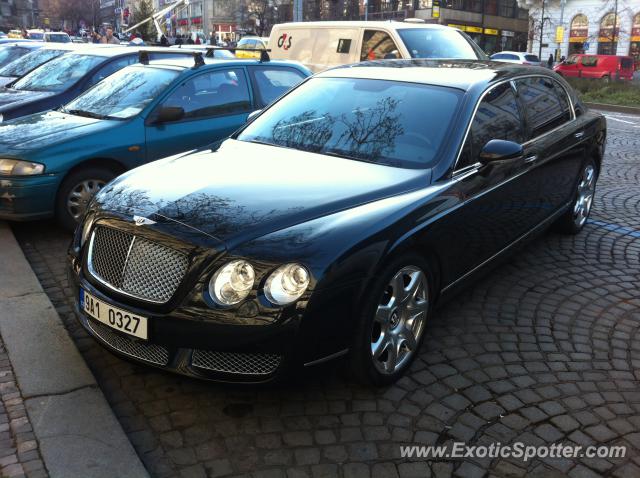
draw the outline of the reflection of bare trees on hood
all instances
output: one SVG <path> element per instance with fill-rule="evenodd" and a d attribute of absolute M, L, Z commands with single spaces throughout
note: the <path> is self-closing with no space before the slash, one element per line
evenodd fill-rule
<path fill-rule="evenodd" d="M 335 153 L 354 158 L 374 161 L 392 153 L 395 148 L 396 138 L 404 133 L 399 114 L 394 114 L 399 104 L 399 100 L 389 97 L 385 97 L 377 102 L 372 108 L 360 109 L 335 117 L 328 113 L 321 114 L 314 110 L 309 110 L 285 120 L 277 121 L 272 130 L 272 142 L 281 146 L 319 153 Z"/>

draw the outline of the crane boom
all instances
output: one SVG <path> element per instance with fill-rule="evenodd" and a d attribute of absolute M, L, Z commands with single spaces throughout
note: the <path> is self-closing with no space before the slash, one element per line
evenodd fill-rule
<path fill-rule="evenodd" d="M 159 24 L 158 21 L 171 11 L 176 8 L 189 5 L 189 0 L 179 0 L 153 14 L 149 17 L 143 20 L 123 31 L 123 34 L 133 30 L 146 23 L 153 21 L 154 24 L 157 31 L 157 41 L 159 41 L 163 33 Z"/>

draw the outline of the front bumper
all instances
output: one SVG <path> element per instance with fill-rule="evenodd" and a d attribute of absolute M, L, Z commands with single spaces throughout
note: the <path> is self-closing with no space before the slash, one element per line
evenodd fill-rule
<path fill-rule="evenodd" d="M 285 323 L 256 326 L 211 324 L 201 320 L 187 320 L 166 315 L 154 314 L 120 302 L 104 294 L 70 267 L 68 271 L 69 282 L 78 300 L 75 304 L 75 312 L 83 328 L 103 346 L 112 352 L 126 359 L 172 372 L 197 378 L 221 382 L 261 383 L 273 381 L 280 377 L 294 360 L 293 345 L 299 320 L 290 320 Z M 122 333 L 87 316 L 79 307 L 79 291 L 80 287 L 99 299 L 112 305 L 149 319 L 149 340 L 143 340 Z"/>
<path fill-rule="evenodd" d="M 53 216 L 55 208 L 55 201 L 60 179 L 58 175 L 44 175 L 20 178 L 14 178 L 0 177 L 0 219 L 4 220 L 23 221 L 41 219 Z"/>

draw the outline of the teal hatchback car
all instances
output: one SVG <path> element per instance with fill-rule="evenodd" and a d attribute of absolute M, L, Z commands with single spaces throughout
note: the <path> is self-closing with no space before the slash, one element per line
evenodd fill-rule
<path fill-rule="evenodd" d="M 143 54 L 141 63 L 129 66 L 115 73 L 60 109 L 31 115 L 0 123 L 0 220 L 29 220 L 54 217 L 69 230 L 76 226 L 92 196 L 110 180 L 125 171 L 145 163 L 177 153 L 194 149 L 225 138 L 246 122 L 249 113 L 263 107 L 309 76 L 312 72 L 297 63 L 278 61 L 204 59 L 200 54 L 184 58 L 161 59 L 148 62 Z"/>

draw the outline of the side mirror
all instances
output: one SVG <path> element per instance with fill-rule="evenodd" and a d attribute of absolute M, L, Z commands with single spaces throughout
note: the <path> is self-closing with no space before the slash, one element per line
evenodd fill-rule
<path fill-rule="evenodd" d="M 164 106 L 158 110 L 153 119 L 152 124 L 160 124 L 178 121 L 184 118 L 185 112 L 182 107 Z"/>
<path fill-rule="evenodd" d="M 522 156 L 524 152 L 521 144 L 511 141 L 494 139 L 486 143 L 479 155 L 479 161 L 483 164 L 485 164 L 496 161 L 512 159 L 517 158 Z"/>
<path fill-rule="evenodd" d="M 252 111 L 248 116 L 246 122 L 247 123 L 249 123 L 253 121 L 262 111 L 262 109 L 260 109 L 258 110 Z"/>

